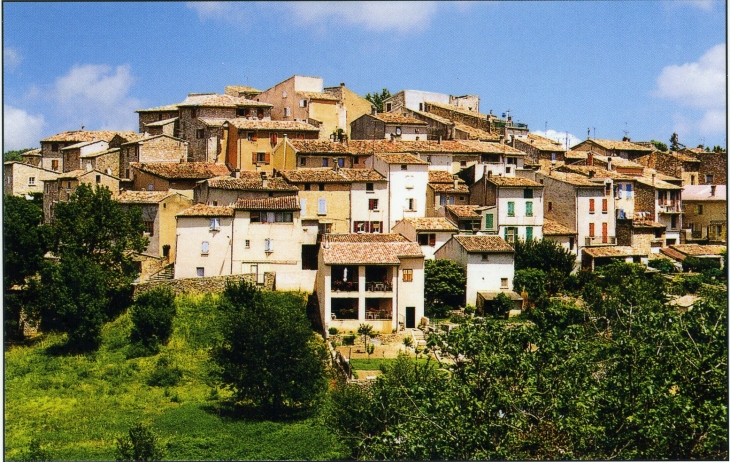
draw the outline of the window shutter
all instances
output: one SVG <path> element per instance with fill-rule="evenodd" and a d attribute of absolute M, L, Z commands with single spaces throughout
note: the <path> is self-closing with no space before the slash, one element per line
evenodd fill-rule
<path fill-rule="evenodd" d="M 531 201 L 527 201 L 529 202 L 526 202 L 526 216 L 532 216 L 533 214 L 533 204 Z"/>
<path fill-rule="evenodd" d="M 590 237 L 594 237 L 595 233 L 595 224 L 593 223 L 589 223 L 589 235 Z"/>
<path fill-rule="evenodd" d="M 300 207 L 303 215 L 306 215 L 306 211 L 307 199 L 300 199 Z"/>
<path fill-rule="evenodd" d="M 257 162 L 257 154 L 258 153 L 254 152 L 252 154 L 252 164 L 254 164 L 254 166 Z"/>
<path fill-rule="evenodd" d="M 271 154 L 270 152 L 266 152 L 265 155 L 265 162 L 266 164 L 270 164 L 271 162 Z"/>
<path fill-rule="evenodd" d="M 508 215 L 510 216 L 514 216 L 514 206 L 515 206 L 514 202 L 510 202 L 512 201 L 508 202 Z"/>
<path fill-rule="evenodd" d="M 485 216 L 485 228 L 488 229 L 493 229 L 494 225 L 493 220 L 493 216 L 492 214 L 488 214 L 486 215 Z"/>
<path fill-rule="evenodd" d="M 526 228 L 526 240 L 532 240 L 533 238 L 533 227 L 529 226 L 527 227 Z"/>
<path fill-rule="evenodd" d="M 208 254 L 209 250 L 209 242 L 207 241 L 203 241 L 201 247 L 201 252 L 204 254 Z"/>
<path fill-rule="evenodd" d="M 608 210 L 608 203 L 607 199 L 603 199 L 602 202 L 602 210 L 603 212 L 607 212 Z"/>
<path fill-rule="evenodd" d="M 594 212 L 595 210 L 595 199 L 591 199 L 593 198 L 589 199 L 589 210 L 590 212 Z"/>
<path fill-rule="evenodd" d="M 429 237 L 429 245 L 431 246 L 435 246 L 436 240 L 436 235 L 434 234 L 430 234 Z"/>
<path fill-rule="evenodd" d="M 318 201 L 318 214 L 323 215 L 327 214 L 326 199 L 321 197 Z"/>

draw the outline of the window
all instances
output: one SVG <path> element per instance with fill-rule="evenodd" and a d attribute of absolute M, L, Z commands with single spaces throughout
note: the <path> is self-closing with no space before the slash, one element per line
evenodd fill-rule
<path fill-rule="evenodd" d="M 595 199 L 591 198 L 590 200 L 589 198 L 589 213 L 595 213 Z"/>
<path fill-rule="evenodd" d="M 261 212 L 257 211 L 251 211 L 250 214 L 250 222 L 253 223 L 257 223 L 262 222 L 261 217 Z M 264 216 L 265 218 L 265 214 L 263 214 Z M 264 217 L 264 221 L 265 223 L 265 219 Z"/>
<path fill-rule="evenodd" d="M 402 134 L 402 128 L 400 126 L 396 126 L 395 131 L 396 136 L 401 136 Z"/>
<path fill-rule="evenodd" d="M 517 233 L 517 228 L 515 227 L 505 227 L 505 241 L 511 244 L 512 244 L 516 241 Z"/>
<path fill-rule="evenodd" d="M 628 183 L 630 184 L 626 184 L 626 197 L 627 199 L 631 199 L 633 196 L 632 188 L 632 184 Z"/>
<path fill-rule="evenodd" d="M 274 222 L 281 223 L 289 223 L 293 222 L 293 213 L 291 212 L 275 212 L 274 217 Z"/>
<path fill-rule="evenodd" d="M 373 192 L 374 190 L 374 183 L 366 183 L 365 191 L 366 190 L 368 192 Z"/>
<path fill-rule="evenodd" d="M 533 216 L 533 202 L 531 201 L 527 201 L 525 204 L 525 215 L 529 217 Z"/>
<path fill-rule="evenodd" d="M 272 147 L 276 146 L 276 145 L 278 141 L 278 137 L 277 133 L 272 133 L 268 136 L 270 136 L 270 144 Z"/>
<path fill-rule="evenodd" d="M 392 109 L 392 104 L 391 102 L 387 102 L 386 105 L 386 112 L 390 112 Z"/>
<path fill-rule="evenodd" d="M 273 239 L 267 238 L 264 243 L 265 245 L 265 249 L 263 250 L 268 253 L 273 252 Z"/>
<path fill-rule="evenodd" d="M 300 101 L 300 107 L 305 108 L 307 107 L 307 100 L 303 99 L 301 100 Z"/>
<path fill-rule="evenodd" d="M 196 276 L 199 277 L 204 277 L 204 268 L 202 267 L 197 267 L 196 270 Z"/>
<path fill-rule="evenodd" d="M 697 204 L 696 209 L 696 214 L 699 215 L 703 215 L 703 204 Z"/>
<path fill-rule="evenodd" d="M 605 186 L 605 190 L 604 194 L 605 196 L 609 196 L 611 193 L 611 185 L 610 183 L 606 183 Z"/>
<path fill-rule="evenodd" d="M 35 186 L 36 182 L 35 183 L 35 178 L 36 177 L 32 176 L 28 178 L 28 186 Z M 10 179 L 8 176 L 8 180 Z"/>
<path fill-rule="evenodd" d="M 422 234 L 418 234 L 417 236 L 418 244 L 424 246 L 435 246 L 436 240 L 436 234 L 434 233 L 424 233 Z"/>
<path fill-rule="evenodd" d="M 322 167 L 328 167 L 329 165 L 329 158 L 325 158 L 327 157 L 323 158 L 322 159 Z"/>
<path fill-rule="evenodd" d="M 101 183 L 101 175 L 96 175 L 95 178 L 96 184 Z"/>
<path fill-rule="evenodd" d="M 163 257 L 169 257 L 170 250 L 171 246 L 167 244 L 166 244 L 162 246 L 163 253 Z"/>
<path fill-rule="evenodd" d="M 264 110 L 262 109 L 258 109 L 257 112 L 257 118 L 259 119 L 263 119 L 264 117 Z"/>
<path fill-rule="evenodd" d="M 712 174 L 705 174 L 705 183 L 713 183 L 714 177 Z"/>
<path fill-rule="evenodd" d="M 218 203 L 215 199 L 213 202 L 212 200 L 212 205 L 215 206 L 219 205 L 218 204 Z M 165 203 L 164 205 L 166 205 Z"/>
<path fill-rule="evenodd" d="M 201 245 L 201 254 L 206 255 L 209 253 L 209 242 L 207 241 L 203 241 Z"/>
<path fill-rule="evenodd" d="M 326 215 L 327 213 L 327 207 L 326 200 L 325 198 L 322 198 L 318 199 L 318 215 Z"/>
<path fill-rule="evenodd" d="M 413 175 L 406 175 L 405 180 L 405 187 L 408 189 L 413 189 L 414 186 Z"/>
<path fill-rule="evenodd" d="M 527 199 L 532 199 L 533 197 L 533 190 L 531 189 L 525 189 L 523 192 L 523 197 Z"/>
<path fill-rule="evenodd" d="M 369 199 L 368 202 L 368 210 L 375 211 L 379 210 L 378 209 L 378 199 Z"/>
<path fill-rule="evenodd" d="M 483 253 L 481 257 L 482 261 L 488 261 L 489 259 L 489 254 L 485 253 Z"/>
<path fill-rule="evenodd" d="M 603 200 L 602 198 L 602 213 L 605 214 L 608 212 L 608 200 L 604 198 Z"/>
<path fill-rule="evenodd" d="M 196 132 L 196 137 L 197 139 L 201 139 L 205 138 L 205 133 L 204 129 L 197 129 Z"/>
<path fill-rule="evenodd" d="M 265 152 L 257 152 L 255 153 L 256 157 L 256 163 L 260 163 L 267 164 L 267 156 Z"/>
<path fill-rule="evenodd" d="M 284 89 L 284 91 L 282 91 L 282 98 L 287 98 L 287 93 Z"/>
<path fill-rule="evenodd" d="M 250 241 L 251 240 L 247 239 L 245 241 L 245 247 L 246 249 L 250 249 Z"/>
<path fill-rule="evenodd" d="M 513 157 L 507 157 L 506 159 L 506 163 L 509 165 L 516 165 L 517 163 L 517 159 Z"/>
<path fill-rule="evenodd" d="M 532 240 L 533 238 L 533 227 L 529 226 L 525 228 L 527 229 L 526 230 L 525 239 L 528 240 Z"/>
<path fill-rule="evenodd" d="M 467 162 L 465 161 L 460 161 L 460 166 L 461 168 L 465 168 L 467 166 Z"/>
<path fill-rule="evenodd" d="M 214 218 L 210 218 L 210 230 L 213 231 L 219 231 L 220 229 L 220 218 L 218 217 L 212 217 Z"/>
<path fill-rule="evenodd" d="M 548 203 L 548 212 L 552 212 L 553 208 L 553 204 L 550 200 Z"/>
<path fill-rule="evenodd" d="M 589 223 L 589 237 L 594 237 L 595 235 L 595 224 L 593 223 Z"/>
<path fill-rule="evenodd" d="M 620 199 L 622 199 L 623 193 L 623 184 L 618 184 L 615 189 L 616 193 L 615 194 L 615 198 Z"/>
<path fill-rule="evenodd" d="M 412 198 L 408 198 L 407 200 L 406 198 L 406 211 L 415 211 L 416 209 L 416 199 Z"/>
<path fill-rule="evenodd" d="M 306 166 L 306 158 L 302 157 L 301 159 L 300 157 L 300 166 Z"/>
<path fill-rule="evenodd" d="M 246 137 L 247 141 L 255 141 L 256 139 L 255 133 L 253 132 L 247 132 Z"/>
<path fill-rule="evenodd" d="M 51 151 L 56 152 L 59 150 L 59 146 L 58 143 L 52 143 L 51 147 Z"/>
<path fill-rule="evenodd" d="M 285 107 L 284 110 L 284 117 L 289 117 L 291 114 L 290 108 L 289 107 Z"/>
<path fill-rule="evenodd" d="M 507 204 L 507 215 L 511 217 L 514 217 L 515 215 L 515 204 L 513 201 L 509 201 Z"/>
<path fill-rule="evenodd" d="M 353 159 L 353 163 L 355 164 L 359 164 L 360 162 L 360 156 L 354 156 Z"/>
<path fill-rule="evenodd" d="M 407 170 L 407 166 L 406 164 L 402 164 L 400 167 L 401 170 Z"/>
<path fill-rule="evenodd" d="M 413 270 L 411 269 L 403 269 L 402 272 L 403 278 L 403 282 L 412 282 L 413 280 Z"/>
<path fill-rule="evenodd" d="M 501 288 L 505 289 L 509 288 L 508 283 L 508 278 L 501 278 Z"/>
<path fill-rule="evenodd" d="M 150 237 L 154 236 L 154 221 L 143 221 L 144 229 L 144 234 L 146 234 L 150 236 Z"/>
<path fill-rule="evenodd" d="M 56 159 L 55 159 L 51 161 L 51 166 L 52 170 L 58 170 L 59 168 L 59 161 Z"/>
<path fill-rule="evenodd" d="M 191 118 L 196 118 L 197 116 L 197 111 L 194 107 L 192 110 L 191 108 Z"/>
<path fill-rule="evenodd" d="M 485 214 L 485 229 L 490 230 L 494 229 L 494 218 L 493 214 Z"/>
<path fill-rule="evenodd" d="M 338 167 L 343 168 L 344 168 L 345 163 L 345 159 L 343 158 L 339 158 L 338 157 L 337 162 Z"/>

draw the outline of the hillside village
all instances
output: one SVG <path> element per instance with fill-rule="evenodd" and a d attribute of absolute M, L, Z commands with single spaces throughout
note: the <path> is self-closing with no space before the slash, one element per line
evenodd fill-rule
<path fill-rule="evenodd" d="M 428 259 L 453 259 L 467 271 L 466 303 L 482 308 L 504 292 L 521 308 L 523 297 L 513 291 L 515 240 L 552 239 L 577 256 L 577 269 L 590 270 L 616 260 L 647 264 L 649 259 L 664 258 L 678 266 L 687 256 L 721 260 L 727 244 L 727 153 L 680 146 L 663 152 L 653 142 L 589 138 L 571 148 L 530 132 L 528 125 L 481 112 L 479 95 L 458 96 L 405 89 L 384 100 L 381 113 L 371 102 L 344 86 L 325 87 L 322 78 L 295 75 L 263 91 L 243 86 L 227 86 L 222 93 L 190 94 L 180 102 L 139 111 L 139 132 L 68 131 L 40 140 L 40 148 L 23 153 L 21 162 L 4 162 L 5 194 L 22 195 L 42 193 L 44 221 L 53 222 L 55 203 L 66 201 L 80 184 L 108 187 L 120 204 L 141 209 L 149 244 L 140 261 L 140 282 L 246 274 L 258 283 L 275 289 L 317 293 L 323 332 L 332 327 L 351 332 L 365 322 L 381 333 L 417 327 L 424 317 L 424 262 Z"/>

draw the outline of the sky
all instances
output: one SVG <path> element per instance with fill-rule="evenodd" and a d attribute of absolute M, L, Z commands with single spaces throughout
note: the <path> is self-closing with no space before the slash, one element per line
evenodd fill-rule
<path fill-rule="evenodd" d="M 530 131 L 575 144 L 589 136 L 597 138 L 668 141 L 675 131 L 684 145 L 727 146 L 727 101 L 726 4 L 720 0 L 609 1 L 370 2 L 215 2 L 3 3 L 3 151 L 39 146 L 39 140 L 67 130 L 138 130 L 136 110 L 183 102 L 188 93 L 223 92 L 226 85 L 246 85 L 264 90 L 294 75 L 319 76 L 327 86 L 345 85 L 362 96 L 387 88 L 391 93 L 409 89 L 458 95 L 479 94 L 481 112 L 500 115 L 508 111 L 516 121 L 528 124 Z"/>

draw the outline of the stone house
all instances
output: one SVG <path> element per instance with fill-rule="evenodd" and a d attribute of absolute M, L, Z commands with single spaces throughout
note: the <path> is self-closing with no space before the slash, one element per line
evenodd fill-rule
<path fill-rule="evenodd" d="M 124 179 L 132 179 L 130 163 L 170 162 L 175 163 L 186 162 L 189 158 L 189 144 L 187 141 L 167 135 L 163 134 L 159 135 L 148 136 L 122 144 L 119 153 L 119 167 L 120 177 Z"/>
<path fill-rule="evenodd" d="M 392 139 L 402 141 L 418 141 L 427 139 L 427 123 L 418 119 L 398 113 L 365 114 L 354 120 L 351 124 L 351 139 L 358 140 Z"/>
<path fill-rule="evenodd" d="M 41 147 L 41 160 L 39 166 L 47 170 L 63 172 L 63 154 L 62 149 L 80 143 L 102 140 L 108 143 L 108 148 L 115 148 L 120 147 L 122 143 L 138 139 L 142 136 L 133 132 L 101 131 L 87 131 L 81 130 L 63 132 L 44 139 L 40 141 Z"/>
<path fill-rule="evenodd" d="M 126 208 L 136 207 L 140 209 L 142 218 L 145 228 L 145 234 L 150 241 L 144 253 L 156 257 L 161 257 L 165 263 L 175 262 L 177 240 L 176 235 L 176 225 L 175 216 L 192 205 L 192 200 L 178 193 L 161 191 L 121 191 L 114 199 Z"/>
<path fill-rule="evenodd" d="M 455 123 L 447 118 L 426 112 L 414 110 L 405 112 L 409 115 L 426 123 L 427 140 L 436 140 L 440 139 L 445 140 L 451 140 L 455 139 Z"/>
<path fill-rule="evenodd" d="M 543 240 L 550 240 L 558 243 L 566 250 L 572 253 L 576 254 L 576 232 L 569 228 L 553 220 L 544 217 L 543 224 Z"/>
<path fill-rule="evenodd" d="M 97 140 L 93 141 L 81 142 L 60 149 L 61 150 L 63 161 L 63 172 L 65 173 L 74 170 L 82 169 L 81 162 L 81 157 L 85 155 L 106 151 L 109 149 L 109 143 L 103 140 Z"/>
<path fill-rule="evenodd" d="M 326 333 L 332 326 L 340 331 L 356 332 L 360 324 L 370 324 L 376 332 L 388 333 L 405 328 L 415 328 L 421 321 L 424 315 L 424 257 L 419 245 L 398 234 L 330 234 L 325 236 L 320 249 L 316 286 L 322 324 Z"/>
<path fill-rule="evenodd" d="M 715 244 L 727 244 L 727 185 L 691 185 L 683 187 L 682 198 L 684 206 L 683 228 L 689 231 L 685 239 L 688 243 L 694 240 L 700 240 Z"/>
<path fill-rule="evenodd" d="M 80 157 L 80 168 L 89 171 L 94 170 L 103 171 L 112 176 L 119 177 L 120 169 L 120 158 L 121 148 L 113 148 L 113 149 L 85 154 Z"/>
<path fill-rule="evenodd" d="M 475 235 L 454 235 L 441 247 L 435 253 L 435 259 L 448 259 L 456 262 L 466 271 L 466 304 L 477 305 L 477 292 L 511 292 L 513 288 L 514 268 L 514 249 L 499 236 Z"/>
<path fill-rule="evenodd" d="M 425 102 L 423 110 L 450 120 L 455 123 L 455 130 L 466 130 L 470 140 L 475 135 L 481 140 L 489 140 L 485 136 L 491 138 L 495 141 L 500 139 L 511 142 L 512 138 L 526 138 L 529 131 L 527 124 L 517 122 L 513 122 L 512 117 L 505 113 L 501 119 L 490 112 L 490 114 L 484 114 L 474 111 L 435 101 Z M 487 133 L 469 135 L 466 127 L 470 127 Z M 454 138 L 458 138 L 456 132 Z"/>
<path fill-rule="evenodd" d="M 470 185 L 482 179 L 484 175 L 500 176 L 509 177 L 521 176 L 521 172 L 525 172 L 525 153 L 506 144 L 498 143 L 471 141 L 461 141 L 460 143 L 473 148 L 479 151 L 479 158 L 472 168 L 459 174 Z M 467 167 L 464 164 L 462 168 Z"/>
<path fill-rule="evenodd" d="M 476 205 L 447 205 L 445 208 L 445 218 L 457 226 L 460 234 L 473 234 L 482 231 L 483 209 L 496 209 L 496 207 L 483 207 Z M 496 226 L 494 230 L 486 230 L 486 232 L 496 233 Z"/>
<path fill-rule="evenodd" d="M 40 168 L 42 160 L 41 148 L 37 148 L 26 151 L 21 154 L 22 163 L 35 166 Z"/>
<path fill-rule="evenodd" d="M 35 193 L 44 193 L 44 183 L 47 181 L 53 181 L 59 176 L 59 172 L 44 169 L 35 165 L 23 163 L 16 161 L 8 161 L 4 163 L 4 194 L 22 196 Z"/>
<path fill-rule="evenodd" d="M 666 240 L 666 225 L 649 219 L 625 219 L 617 218 L 616 223 L 616 241 L 618 246 L 629 246 L 648 255 L 659 253 Z"/>
<path fill-rule="evenodd" d="M 471 187 L 471 204 L 487 206 L 481 209 L 483 217 L 481 229 L 488 233 L 495 233 L 504 237 L 505 241 L 512 244 L 517 239 L 542 239 L 543 213 L 543 184 L 526 178 L 487 175 L 480 180 Z"/>
<path fill-rule="evenodd" d="M 397 233 L 403 236 L 411 242 L 417 242 L 420 246 L 426 260 L 433 259 L 436 251 L 455 234 L 459 232 L 458 228 L 450 221 L 442 217 L 428 217 L 424 218 L 409 218 L 399 221 L 392 229 L 393 233 Z"/>
<path fill-rule="evenodd" d="M 372 168 L 386 178 L 389 184 L 389 199 L 383 206 L 386 210 L 390 222 L 387 226 L 386 233 L 399 221 L 404 218 L 417 218 L 426 216 L 426 192 L 428 181 L 428 163 L 411 154 L 376 154 L 366 162 L 372 162 Z"/>
<path fill-rule="evenodd" d="M 316 140 L 319 136 L 319 128 L 305 122 L 293 121 L 264 120 L 240 118 L 226 120 L 222 125 L 224 141 L 225 162 L 233 171 L 254 171 L 272 173 L 273 167 L 271 160 L 271 152 L 278 143 L 288 138 L 299 140 Z"/>
<path fill-rule="evenodd" d="M 441 217 L 445 216 L 445 207 L 448 205 L 469 205 L 469 189 L 464 182 L 457 176 L 442 170 L 428 170 L 429 178 L 428 187 L 426 191 L 426 216 L 431 217 Z"/>
<path fill-rule="evenodd" d="M 674 151 L 664 152 L 655 150 L 650 153 L 635 160 L 641 164 L 656 171 L 682 180 L 682 185 L 696 185 L 701 184 L 699 174 L 700 166 L 701 162 L 695 157 L 679 152 Z"/>
<path fill-rule="evenodd" d="M 715 260 L 719 263 L 721 267 L 725 267 L 725 262 L 722 254 L 727 252 L 727 246 L 722 245 L 676 244 L 661 249 L 661 253 L 666 256 L 677 262 L 677 264 L 681 269 L 681 263 L 688 257 L 693 257 L 703 259 Z"/>
<path fill-rule="evenodd" d="M 692 154 L 700 161 L 700 165 L 698 173 L 699 184 L 727 185 L 728 155 L 726 151 L 718 153 L 712 152 L 696 152 Z"/>
<path fill-rule="evenodd" d="M 226 165 L 203 162 L 184 162 L 180 163 L 164 162 L 149 162 L 147 163 L 130 163 L 132 182 L 132 190 L 141 191 L 160 191 L 177 190 L 192 198 L 192 192 L 197 182 L 206 179 L 231 174 Z"/>
<path fill-rule="evenodd" d="M 43 208 L 44 218 L 44 222 L 49 223 L 53 221 L 55 212 L 55 205 L 59 202 L 66 202 L 75 191 L 80 184 L 90 185 L 94 188 L 105 187 L 109 189 L 113 195 L 118 193 L 119 189 L 119 179 L 100 171 L 73 170 L 73 171 L 59 174 L 55 179 L 50 179 L 44 182 Z"/>
<path fill-rule="evenodd" d="M 137 110 L 139 125 L 138 129 L 139 133 L 149 133 L 150 135 L 165 134 L 175 137 L 179 137 L 179 107 L 174 104 L 147 109 Z"/>
<path fill-rule="evenodd" d="M 648 254 L 644 251 L 628 246 L 613 246 L 609 247 L 588 247 L 583 249 L 580 260 L 582 270 L 593 271 L 598 267 L 617 262 L 648 264 Z"/>
<path fill-rule="evenodd" d="M 630 142 L 630 139 L 626 138 L 621 141 L 601 139 L 590 138 L 570 148 L 576 151 L 591 151 L 595 154 L 608 157 L 620 157 L 632 161 L 649 154 L 653 151 L 651 148 Z"/>
<path fill-rule="evenodd" d="M 567 150 L 561 143 L 544 137 L 529 133 L 526 139 L 514 138 L 512 141 L 512 147 L 526 153 L 529 161 L 534 164 L 538 164 L 542 161 L 553 162 L 565 162 L 565 154 Z"/>
<path fill-rule="evenodd" d="M 193 190 L 193 202 L 214 206 L 233 206 L 240 199 L 262 199 L 270 197 L 296 196 L 298 189 L 280 177 L 263 176 L 255 172 L 239 172 L 241 177 L 235 178 L 227 175 L 210 178 L 197 183 Z"/>
<path fill-rule="evenodd" d="M 479 112 L 479 105 L 480 99 L 478 95 L 470 95 L 456 96 L 440 93 L 415 90 L 403 90 L 396 93 L 383 101 L 383 110 L 386 112 L 399 112 L 405 109 L 413 111 L 425 111 L 427 102 L 433 102 L 473 112 Z"/>

